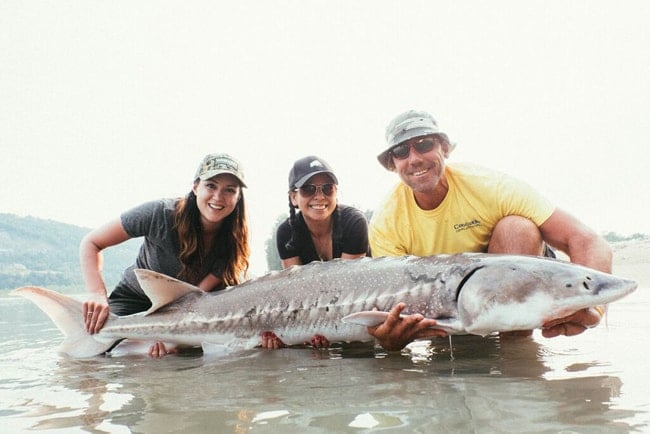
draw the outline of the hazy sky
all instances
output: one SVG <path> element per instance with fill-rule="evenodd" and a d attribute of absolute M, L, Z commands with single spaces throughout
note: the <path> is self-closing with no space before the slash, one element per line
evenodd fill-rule
<path fill-rule="evenodd" d="M 0 212 L 46 218 L 93 228 L 144 201 L 188 193 L 196 167 L 206 153 L 226 151 L 243 161 L 249 187 L 245 193 L 251 221 L 254 273 L 266 270 L 263 246 L 278 215 L 287 212 L 287 174 L 294 160 L 313 153 L 331 162 L 340 180 L 340 202 L 373 210 L 398 177 L 382 169 L 375 157 L 385 147 L 384 128 L 393 116 L 409 108 L 428 110 L 458 146 L 449 161 L 468 161 L 505 171 L 526 181 L 600 232 L 650 233 L 650 31 L 650 2 L 642 1 L 337 1 L 46 1 L 0 0 Z"/>

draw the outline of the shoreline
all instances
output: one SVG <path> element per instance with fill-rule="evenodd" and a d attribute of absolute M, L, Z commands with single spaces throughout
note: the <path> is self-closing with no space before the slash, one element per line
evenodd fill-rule
<path fill-rule="evenodd" d="M 650 240 L 637 240 L 635 241 L 625 241 L 610 243 L 613 251 L 613 274 L 637 280 L 639 284 L 639 288 L 646 287 L 650 287 Z"/>

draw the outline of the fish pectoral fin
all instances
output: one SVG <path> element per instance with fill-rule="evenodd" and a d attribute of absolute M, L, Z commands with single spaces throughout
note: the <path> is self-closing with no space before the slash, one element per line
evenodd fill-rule
<path fill-rule="evenodd" d="M 378 325 L 384 322 L 389 315 L 389 312 L 381 311 L 361 311 L 353 313 L 342 318 L 342 321 L 346 323 L 353 324 L 361 325 L 369 327 L 373 327 Z"/>
<path fill-rule="evenodd" d="M 135 269 L 134 271 L 140 285 L 145 293 L 152 303 L 152 306 L 146 311 L 145 315 L 150 314 L 188 294 L 194 292 L 203 292 L 198 287 L 166 275 L 145 269 Z"/>
<path fill-rule="evenodd" d="M 253 349 L 257 344 L 258 340 L 256 336 L 255 338 L 241 339 L 235 339 L 225 342 L 220 343 L 210 342 L 202 342 L 201 346 L 204 354 L 216 357 L 220 357 L 235 353 Z"/>
<path fill-rule="evenodd" d="M 462 323 L 459 319 L 455 318 L 447 318 L 445 319 L 436 319 L 436 326 L 433 328 L 445 331 L 448 335 L 457 334 L 468 334 L 464 327 Z"/>
<path fill-rule="evenodd" d="M 389 315 L 389 312 L 381 311 L 361 311 L 346 316 L 342 318 L 343 323 L 356 324 L 371 327 L 377 326 L 385 321 Z M 461 322 L 455 318 L 446 318 L 444 319 L 435 319 L 436 325 L 431 328 L 435 329 L 442 330 L 449 334 L 465 334 L 466 332 Z M 403 314 L 399 316 L 402 318 L 409 316 Z"/>

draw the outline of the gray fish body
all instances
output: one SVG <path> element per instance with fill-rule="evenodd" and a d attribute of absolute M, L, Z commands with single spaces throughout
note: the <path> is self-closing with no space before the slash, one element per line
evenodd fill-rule
<path fill-rule="evenodd" d="M 371 258 L 317 262 L 272 273 L 216 293 L 205 293 L 183 282 L 148 270 L 136 270 L 137 277 L 154 306 L 146 313 L 123 317 L 111 316 L 101 331 L 92 337 L 93 343 L 88 342 L 86 333 L 72 332 L 73 326 L 60 324 L 60 315 L 52 315 L 52 309 L 65 310 L 76 321 L 81 323 L 81 307 L 55 307 L 74 303 L 65 300 L 54 302 L 47 290 L 29 287 L 16 290 L 19 294 L 31 299 L 50 315 L 67 337 L 61 350 L 74 356 L 87 356 L 102 353 L 115 342 L 123 338 L 165 341 L 191 345 L 217 344 L 236 349 L 251 348 L 260 344 L 262 331 L 272 331 L 288 345 L 302 344 L 318 333 L 331 341 L 365 341 L 372 340 L 365 327 L 382 321 L 388 311 L 399 302 L 407 303 L 405 314 L 418 313 L 437 320 L 440 328 L 451 334 L 487 334 L 492 332 L 533 329 L 552 319 L 559 318 L 581 309 L 613 302 L 636 289 L 636 282 L 564 262 L 523 256 L 476 254 L 460 254 L 422 257 Z"/>

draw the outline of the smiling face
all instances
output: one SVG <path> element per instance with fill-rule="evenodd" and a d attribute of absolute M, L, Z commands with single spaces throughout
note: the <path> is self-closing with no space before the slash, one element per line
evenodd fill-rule
<path fill-rule="evenodd" d="M 444 172 L 445 162 L 448 152 L 448 148 L 443 142 L 438 139 L 426 136 L 410 139 L 393 148 L 408 146 L 410 150 L 405 158 L 397 158 L 392 155 L 395 170 L 403 181 L 416 192 L 425 192 L 434 188 Z M 418 145 L 428 141 L 433 141 L 433 146 L 430 150 L 420 153 L 417 149 Z"/>
<path fill-rule="evenodd" d="M 446 194 L 448 187 L 444 174 L 445 160 L 449 155 L 450 149 L 449 144 L 442 140 L 431 136 L 423 136 L 410 139 L 397 146 L 408 145 L 409 149 L 408 155 L 404 158 L 397 158 L 391 155 L 395 169 L 402 181 L 412 189 L 417 202 L 423 209 L 431 209 L 439 204 Z M 420 153 L 417 148 L 422 149 L 421 145 L 423 141 L 429 141 L 433 140 L 433 146 L 430 150 Z"/>
<path fill-rule="evenodd" d="M 290 199 L 292 204 L 299 209 L 306 221 L 321 221 L 326 220 L 331 216 L 335 209 L 337 204 L 337 189 L 331 177 L 326 174 L 317 174 L 307 180 L 304 186 L 309 184 L 319 186 L 316 190 L 315 194 L 310 196 L 306 195 L 300 190 L 290 192 Z M 334 184 L 334 188 L 329 196 L 324 193 L 322 186 L 324 184 Z"/>
<path fill-rule="evenodd" d="M 197 206 L 200 212 L 202 225 L 205 230 L 215 229 L 219 227 L 222 221 L 233 212 L 241 195 L 241 186 L 237 178 L 229 174 L 220 174 L 209 179 L 196 182 L 193 187 L 193 191 L 197 198 Z"/>

